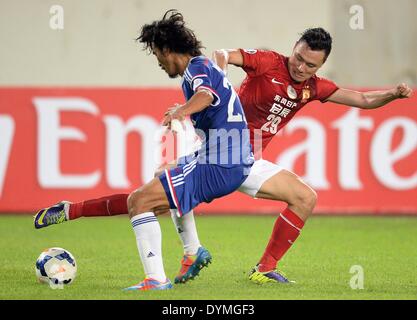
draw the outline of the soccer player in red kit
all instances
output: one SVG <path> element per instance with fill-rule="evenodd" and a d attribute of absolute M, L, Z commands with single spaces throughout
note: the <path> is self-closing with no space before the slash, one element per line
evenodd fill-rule
<path fill-rule="evenodd" d="M 295 45 L 291 56 L 286 57 L 274 51 L 234 49 L 214 51 L 213 59 L 226 74 L 228 63 L 243 68 L 247 75 L 240 88 L 239 94 L 251 132 L 251 141 L 257 154 L 267 146 L 275 135 L 300 109 L 313 100 L 327 101 L 365 109 L 378 108 L 396 99 L 411 97 L 412 91 L 405 83 L 388 90 L 361 92 L 340 88 L 331 81 L 319 77 L 315 74 L 325 62 L 331 52 L 332 40 L 330 34 L 322 28 L 314 28 L 305 30 Z M 268 282 L 289 282 L 287 278 L 276 270 L 277 264 L 298 237 L 303 226 L 315 207 L 317 196 L 314 190 L 293 173 L 275 164 L 261 158 L 256 160 L 248 177 L 238 190 L 253 197 L 282 201 L 289 205 L 276 219 L 268 245 L 258 263 L 250 272 L 249 279 L 260 284 Z M 188 280 L 188 272 L 198 260 L 197 252 L 200 246 L 192 212 L 179 218 L 172 209 L 172 217 L 184 246 L 184 256 L 180 273 L 175 282 L 184 282 Z M 125 195 L 116 195 L 69 205 L 65 208 L 66 216 L 56 219 L 70 220 L 83 216 L 125 214 Z"/>
<path fill-rule="evenodd" d="M 340 88 L 332 81 L 316 76 L 316 72 L 325 62 L 331 51 L 332 39 L 329 33 L 320 27 L 305 30 L 295 45 L 290 58 L 273 51 L 249 50 L 238 49 L 228 50 L 218 50 L 212 55 L 217 64 L 226 72 L 228 63 L 243 68 L 247 75 L 240 88 L 239 93 L 250 130 L 260 129 L 262 136 L 262 150 L 268 145 L 277 132 L 285 126 L 296 113 L 309 102 L 316 100 L 323 102 L 331 102 L 364 109 L 372 109 L 380 107 L 398 98 L 409 98 L 413 92 L 405 83 L 388 90 L 361 92 Z M 259 159 L 254 165 L 248 178 L 242 186 L 250 184 L 251 175 L 259 177 L 259 187 L 253 197 L 283 201 L 287 203 L 287 207 L 277 218 L 267 247 L 257 266 L 252 270 L 249 278 L 256 283 L 275 282 L 287 282 L 285 278 L 279 278 L 275 269 L 278 262 L 296 240 L 307 219 L 313 211 L 317 197 L 315 192 L 297 176 L 275 164 L 266 161 L 259 167 Z M 256 146 L 256 141 L 252 144 Z"/>

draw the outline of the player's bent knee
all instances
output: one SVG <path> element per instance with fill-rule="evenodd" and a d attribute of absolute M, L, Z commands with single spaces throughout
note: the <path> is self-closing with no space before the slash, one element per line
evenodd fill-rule
<path fill-rule="evenodd" d="M 317 202 L 317 193 L 312 189 L 307 187 L 297 194 L 297 199 L 296 201 L 298 206 L 302 208 L 303 212 L 310 213 L 312 212 Z"/>
<path fill-rule="evenodd" d="M 144 208 L 144 195 L 142 189 L 137 189 L 139 190 L 136 190 L 130 194 L 127 200 L 129 217 L 131 218 L 136 215 L 143 212 Z"/>
<path fill-rule="evenodd" d="M 292 209 L 305 221 L 312 213 L 316 204 L 317 200 L 317 193 L 312 189 L 305 184 L 302 188 L 298 188 L 291 193 L 289 197 L 285 200 Z"/>

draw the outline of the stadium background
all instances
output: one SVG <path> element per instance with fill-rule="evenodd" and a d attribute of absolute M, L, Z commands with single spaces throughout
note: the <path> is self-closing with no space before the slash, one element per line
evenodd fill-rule
<path fill-rule="evenodd" d="M 155 137 L 164 110 L 174 103 L 183 101 L 178 79 L 169 79 L 157 66 L 152 55 L 146 55 L 134 41 L 140 25 L 158 18 L 168 8 L 174 7 L 182 12 L 205 46 L 206 55 L 219 48 L 271 48 L 288 55 L 303 29 L 319 25 L 329 30 L 334 37 L 334 49 L 319 75 L 333 79 L 338 85 L 361 89 L 390 87 L 402 82 L 417 86 L 417 70 L 414 59 L 417 51 L 417 22 L 412 17 L 417 5 L 414 0 L 388 1 L 263 1 L 256 5 L 250 1 L 214 1 L 209 6 L 182 1 L 124 1 L 120 4 L 114 1 L 92 0 L 87 2 L 75 1 L 1 1 L 0 56 L 0 140 L 0 212 L 29 212 L 64 198 L 75 201 L 111 193 L 128 192 L 151 178 L 154 168 L 162 161 L 154 155 L 162 148 Z M 417 96 L 405 101 L 397 101 L 380 110 L 364 111 L 328 104 L 313 103 L 299 113 L 271 144 L 264 155 L 266 159 L 278 162 L 302 176 L 320 194 L 316 213 L 417 213 L 417 161 Z M 200 212 L 223 213 L 274 213 L 282 207 L 270 201 L 258 201 L 236 194 L 200 207 Z M 244 75 L 241 69 L 230 67 L 231 82 L 238 87 Z M 60 12 L 54 5 L 59 5 L 63 12 L 63 29 L 56 28 Z M 23 192 L 26 201 L 20 201 Z M 212 14 L 203 14 L 210 9 Z"/>

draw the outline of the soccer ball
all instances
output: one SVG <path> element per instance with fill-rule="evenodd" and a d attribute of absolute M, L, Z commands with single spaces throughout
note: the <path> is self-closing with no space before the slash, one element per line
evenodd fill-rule
<path fill-rule="evenodd" d="M 75 278 L 77 270 L 76 262 L 74 256 L 68 251 L 62 248 L 55 247 L 53 248 L 49 248 L 43 251 L 38 258 L 36 262 L 36 275 L 40 283 L 46 283 L 52 285 L 63 285 L 70 284 Z"/>

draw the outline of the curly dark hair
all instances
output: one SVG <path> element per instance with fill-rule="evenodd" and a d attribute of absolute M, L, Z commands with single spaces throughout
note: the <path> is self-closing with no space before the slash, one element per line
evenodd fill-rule
<path fill-rule="evenodd" d="M 172 52 L 183 54 L 189 54 L 192 56 L 197 56 L 202 55 L 200 48 L 203 48 L 202 44 L 196 37 L 193 31 L 185 26 L 185 22 L 181 13 L 174 9 L 170 9 L 163 16 L 162 20 L 154 21 L 150 24 L 146 24 L 142 27 L 141 32 L 139 37 L 134 40 L 144 44 L 144 49 L 150 51 L 151 53 L 154 46 L 161 50 L 167 49 Z"/>
<path fill-rule="evenodd" d="M 325 52 L 325 56 L 324 60 L 326 60 L 330 53 L 332 48 L 332 39 L 331 35 L 327 31 L 322 28 L 309 28 L 302 33 L 301 38 L 297 41 L 299 42 L 304 40 L 313 51 L 319 51 L 323 50 Z"/>

